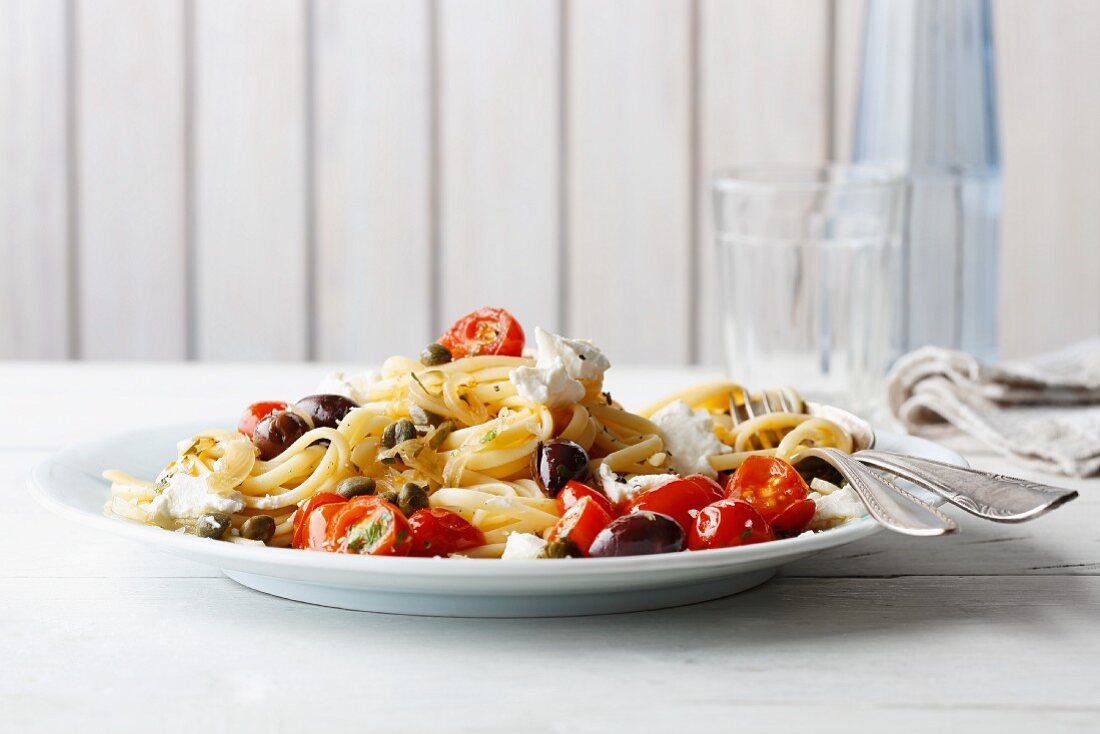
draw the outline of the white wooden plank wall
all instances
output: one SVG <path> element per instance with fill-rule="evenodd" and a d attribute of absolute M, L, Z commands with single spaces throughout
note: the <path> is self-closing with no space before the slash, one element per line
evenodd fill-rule
<path fill-rule="evenodd" d="M 713 169 L 736 162 L 845 158 L 850 146 L 864 0 L 157 0 L 0 0 L 0 358 L 375 360 L 393 351 L 414 352 L 459 313 L 490 302 L 508 306 L 529 326 L 539 324 L 598 339 L 618 362 L 718 362 L 720 351 L 708 182 Z M 1007 356 L 1023 354 L 1100 333 L 1100 208 L 1093 180 L 1100 167 L 1100 3 L 1084 0 L 994 0 L 1004 171 L 1002 343 Z"/>

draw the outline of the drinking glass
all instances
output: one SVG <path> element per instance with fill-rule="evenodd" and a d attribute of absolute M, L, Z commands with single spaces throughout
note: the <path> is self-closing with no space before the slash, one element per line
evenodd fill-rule
<path fill-rule="evenodd" d="M 899 314 L 906 180 L 886 168 L 867 165 L 826 164 L 810 166 L 751 166 L 728 170 L 717 176 L 713 185 L 727 366 L 734 379 L 754 389 L 783 384 L 794 386 L 804 395 L 867 414 L 878 404 L 884 375 L 900 346 Z"/>

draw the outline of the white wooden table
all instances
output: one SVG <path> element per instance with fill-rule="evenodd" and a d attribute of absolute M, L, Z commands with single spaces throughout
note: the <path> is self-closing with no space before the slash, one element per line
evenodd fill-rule
<path fill-rule="evenodd" d="M 954 537 L 920 541 L 884 534 L 790 566 L 764 587 L 730 598 L 680 609 L 581 619 L 491 620 L 398 617 L 313 607 L 252 592 L 223 577 L 218 570 L 166 556 L 52 516 L 35 505 L 25 491 L 26 475 L 38 460 L 68 442 L 143 425 L 236 415 L 248 401 L 309 393 L 324 366 L 53 365 L 0 363 L 0 731 L 267 731 L 385 730 L 474 732 L 687 731 L 691 728 L 838 732 L 855 730 L 1097 731 L 1100 723 L 1100 482 L 1044 478 L 1080 489 L 1080 500 L 1030 525 L 994 526 L 955 512 L 963 531 Z M 608 375 L 610 388 L 627 405 L 706 373 L 687 370 L 617 370 Z M 966 453 L 975 466 L 1025 474 L 986 452 Z"/>

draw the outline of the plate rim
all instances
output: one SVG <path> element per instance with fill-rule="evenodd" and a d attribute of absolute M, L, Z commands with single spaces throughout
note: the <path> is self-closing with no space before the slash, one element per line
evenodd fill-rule
<path fill-rule="evenodd" d="M 740 562 L 751 563 L 777 557 L 777 565 L 874 535 L 885 528 L 868 517 L 817 533 L 746 546 L 702 551 L 608 558 L 560 559 L 511 559 L 501 564 L 498 559 L 363 556 L 325 553 L 304 553 L 299 549 L 259 547 L 200 538 L 92 512 L 64 501 L 51 492 L 48 474 L 58 465 L 80 473 L 103 487 L 105 503 L 109 484 L 105 479 L 72 462 L 76 455 L 123 442 L 129 437 L 171 431 L 175 435 L 186 435 L 214 423 L 190 421 L 125 431 L 70 444 L 39 461 L 27 476 L 28 491 L 43 508 L 87 527 L 91 527 L 150 546 L 160 551 L 224 569 L 241 570 L 259 564 L 270 568 L 342 573 L 357 572 L 381 577 L 418 575 L 500 579 L 521 577 L 525 579 L 596 576 L 636 572 L 715 569 L 728 565 L 732 573 Z M 932 447 L 949 463 L 969 466 L 957 451 L 925 439 L 875 428 L 879 443 L 899 441 Z"/>

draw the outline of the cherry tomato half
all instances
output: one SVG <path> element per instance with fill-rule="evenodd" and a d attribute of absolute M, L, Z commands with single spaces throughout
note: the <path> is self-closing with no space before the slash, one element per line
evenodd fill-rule
<path fill-rule="evenodd" d="M 668 515 L 678 522 L 687 534 L 695 521 L 695 516 L 701 509 L 722 498 L 720 489 L 698 481 L 693 477 L 671 480 L 667 483 L 650 488 L 631 501 L 626 509 L 626 513 L 646 511 Z"/>
<path fill-rule="evenodd" d="M 455 359 L 467 356 L 490 355 L 521 356 L 525 342 L 525 335 L 518 321 L 505 309 L 486 307 L 473 312 L 459 319 L 446 334 L 437 341 L 449 350 Z"/>
<path fill-rule="evenodd" d="M 340 553 L 405 556 L 409 554 L 412 546 L 412 536 L 407 520 L 397 507 L 375 496 L 359 496 L 350 500 L 328 525 L 325 541 L 326 549 Z"/>
<path fill-rule="evenodd" d="M 313 532 L 311 528 L 313 522 L 307 522 L 315 510 L 323 506 L 330 506 L 340 507 L 347 502 L 346 498 L 332 492 L 320 492 L 301 503 L 295 513 L 293 521 L 292 548 L 309 548 L 314 546 L 309 542 Z M 323 541 L 325 526 L 322 526 L 319 541 Z"/>
<path fill-rule="evenodd" d="M 589 497 L 612 518 L 618 515 L 609 498 L 602 493 L 579 481 L 570 480 L 559 493 L 556 499 L 557 507 L 560 515 L 564 515 L 569 508 L 576 504 L 584 497 Z"/>
<path fill-rule="evenodd" d="M 591 497 L 585 496 L 567 510 L 551 529 L 546 539 L 551 542 L 567 538 L 575 543 L 585 557 L 597 535 L 612 521 L 612 517 Z"/>
<path fill-rule="evenodd" d="M 754 508 L 746 502 L 738 500 L 721 500 L 701 509 L 688 533 L 687 546 L 692 551 L 746 545 L 774 540 L 774 535 L 771 528 Z"/>
<path fill-rule="evenodd" d="M 427 508 L 416 511 L 409 517 L 408 522 L 412 535 L 411 555 L 428 557 L 435 556 L 445 556 L 485 544 L 484 534 L 458 514 L 443 508 Z"/>
<path fill-rule="evenodd" d="M 793 505 L 805 499 L 809 491 L 805 481 L 788 462 L 773 457 L 761 456 L 750 456 L 740 465 L 727 484 L 726 491 L 726 498 L 744 500 L 753 506 L 769 524 L 774 522 L 777 517 Z"/>
<path fill-rule="evenodd" d="M 814 516 L 816 509 L 816 503 L 810 499 L 804 499 L 791 504 L 774 518 L 770 524 L 774 530 L 792 534 L 798 534 L 805 530 Z"/>
<path fill-rule="evenodd" d="M 248 406 L 241 416 L 238 425 L 237 430 L 252 440 L 257 423 L 271 413 L 278 411 L 285 411 L 288 407 L 287 402 L 277 401 L 255 402 Z"/>

